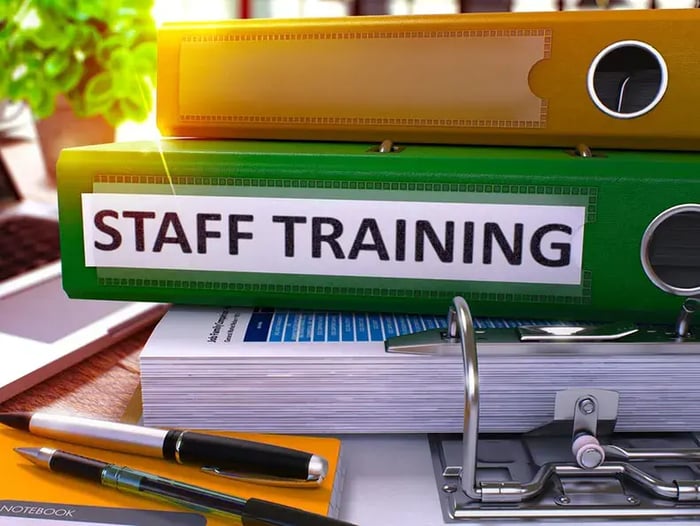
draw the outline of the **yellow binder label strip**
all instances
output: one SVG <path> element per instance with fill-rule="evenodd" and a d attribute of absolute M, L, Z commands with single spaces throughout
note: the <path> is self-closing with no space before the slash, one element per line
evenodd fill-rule
<path fill-rule="evenodd" d="M 260 124 L 377 125 L 467 127 L 532 128 L 545 127 L 547 120 L 547 102 L 533 94 L 529 84 L 530 72 L 537 62 L 549 58 L 552 37 L 547 29 L 531 30 L 497 30 L 294 33 L 290 34 L 217 34 L 183 39 L 180 51 L 179 108 L 181 122 L 206 121 Z"/>

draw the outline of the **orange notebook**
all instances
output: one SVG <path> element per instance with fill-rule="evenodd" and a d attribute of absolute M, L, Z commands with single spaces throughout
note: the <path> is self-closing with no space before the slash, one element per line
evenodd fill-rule
<path fill-rule="evenodd" d="M 254 497 L 324 515 L 336 517 L 342 488 L 343 470 L 340 464 L 341 442 L 336 438 L 246 434 L 240 433 L 217 433 L 309 451 L 325 457 L 329 463 L 329 474 L 319 487 L 311 489 L 295 489 L 260 485 L 232 480 L 200 472 L 198 467 L 179 465 L 163 460 L 103 450 L 35 436 L 29 433 L 11 429 L 0 429 L 0 524 L 7 517 L 53 519 L 60 525 L 61 514 L 75 508 L 86 516 L 104 517 L 105 522 L 90 521 L 90 524 L 140 525 L 145 521 L 138 521 L 138 510 L 159 510 L 170 514 L 160 513 L 146 519 L 145 524 L 163 524 L 203 525 L 205 516 L 207 526 L 230 524 L 231 520 L 209 515 L 196 516 L 194 511 L 171 504 L 133 495 L 47 470 L 31 463 L 12 450 L 18 447 L 52 447 L 143 471 L 247 499 Z M 114 515 L 120 518 L 117 522 L 108 518 Z M 117 508 L 101 510 L 92 507 Z M 75 522 L 76 517 L 68 516 Z"/>

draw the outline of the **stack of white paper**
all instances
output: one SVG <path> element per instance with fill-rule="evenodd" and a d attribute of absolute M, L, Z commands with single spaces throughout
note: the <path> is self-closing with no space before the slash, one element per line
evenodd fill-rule
<path fill-rule="evenodd" d="M 463 425 L 464 376 L 460 354 L 427 356 L 386 353 L 383 341 L 399 333 L 408 333 L 445 324 L 441 317 L 373 314 L 282 312 L 180 306 L 172 308 L 157 327 L 141 355 L 144 423 L 149 426 L 207 428 L 286 433 L 347 433 L 460 432 Z M 481 432 L 526 432 L 552 421 L 556 393 L 571 388 L 595 388 L 615 390 L 621 395 L 617 431 L 680 431 L 700 428 L 700 356 L 685 349 L 661 352 L 653 345 L 619 345 L 620 352 L 601 346 L 601 352 L 581 352 L 570 346 L 519 342 L 514 344 L 479 341 L 480 425 Z M 477 320 L 476 326 L 489 326 L 493 322 Z"/>

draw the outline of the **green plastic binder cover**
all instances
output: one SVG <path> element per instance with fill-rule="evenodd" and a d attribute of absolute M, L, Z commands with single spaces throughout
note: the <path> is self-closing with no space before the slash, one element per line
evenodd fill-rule
<path fill-rule="evenodd" d="M 655 286 L 643 269 L 639 252 L 643 234 L 655 217 L 671 207 L 700 200 L 699 154 L 607 151 L 585 158 L 563 149 L 480 148 L 452 146 L 401 145 L 384 152 L 371 144 L 184 140 L 108 144 L 63 150 L 58 165 L 58 187 L 64 288 L 70 297 L 309 309 L 446 313 L 454 295 L 464 296 L 476 316 L 653 321 L 673 322 L 683 300 Z"/>

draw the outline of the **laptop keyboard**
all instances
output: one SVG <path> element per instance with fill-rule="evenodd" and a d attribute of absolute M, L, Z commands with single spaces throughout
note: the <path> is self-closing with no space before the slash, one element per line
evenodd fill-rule
<path fill-rule="evenodd" d="M 55 261 L 59 260 L 60 256 L 58 223 L 52 220 L 26 216 L 15 216 L 0 222 L 0 282 Z"/>

